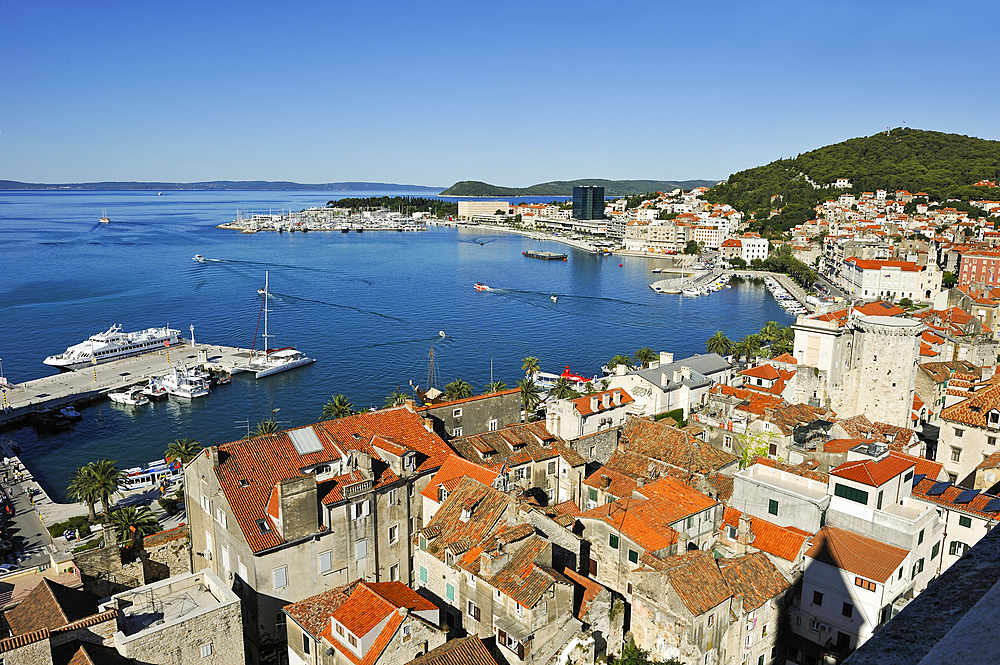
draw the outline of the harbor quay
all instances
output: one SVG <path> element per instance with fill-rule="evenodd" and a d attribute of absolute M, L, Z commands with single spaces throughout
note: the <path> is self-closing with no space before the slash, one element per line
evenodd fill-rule
<path fill-rule="evenodd" d="M 193 345 L 187 342 L 181 345 L 95 365 L 81 369 L 19 383 L 0 386 L 0 428 L 19 425 L 30 420 L 32 415 L 46 410 L 62 408 L 104 399 L 108 393 L 147 382 L 149 378 L 164 374 L 174 367 L 198 366 L 230 372 L 236 364 L 245 364 L 250 358 L 250 350 L 236 347 L 202 344 Z"/>

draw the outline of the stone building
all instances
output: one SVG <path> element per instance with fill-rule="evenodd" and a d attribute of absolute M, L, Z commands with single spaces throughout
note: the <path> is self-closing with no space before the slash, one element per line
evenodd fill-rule
<path fill-rule="evenodd" d="M 609 387 L 622 389 L 634 399 L 629 411 L 636 415 L 649 416 L 681 408 L 686 419 L 694 407 L 705 405 L 710 388 L 716 384 L 729 384 L 732 378 L 731 365 L 723 358 L 716 354 L 698 355 L 674 362 L 672 353 L 661 353 L 661 360 L 647 368 L 626 372 L 624 366 L 619 365 L 616 370 L 621 372 L 608 377 Z"/>
<path fill-rule="evenodd" d="M 499 429 L 509 425 L 521 422 L 521 392 L 518 388 L 498 392 L 475 396 L 457 400 L 436 402 L 416 409 L 417 414 L 433 422 L 433 429 L 442 439 L 449 440 L 456 437 L 466 436 Z"/>
<path fill-rule="evenodd" d="M 440 627 L 440 612 L 435 604 L 399 582 L 368 583 L 360 580 L 286 606 L 283 610 L 289 619 L 287 624 L 288 663 L 295 665 L 402 665 L 445 644 L 448 634 Z"/>
<path fill-rule="evenodd" d="M 626 420 L 629 406 L 634 400 L 623 389 L 615 389 L 584 395 L 571 399 L 554 399 L 546 402 L 546 429 L 556 436 L 568 441 L 621 426 Z"/>
<path fill-rule="evenodd" d="M 405 406 L 342 418 L 275 434 L 211 447 L 186 466 L 187 512 L 191 528 L 195 570 L 209 568 L 232 585 L 245 604 L 248 659 L 252 663 L 285 652 L 283 606 L 356 580 L 411 582 L 412 535 L 421 527 L 422 490 L 451 452 L 437 434 L 427 430 L 419 416 Z"/>
<path fill-rule="evenodd" d="M 971 489 L 975 483 L 976 467 L 999 449 L 997 443 L 1000 438 L 1000 385 L 994 385 L 973 393 L 967 398 L 944 409 L 941 414 L 940 433 L 937 458 L 944 466 L 945 471 L 953 482 Z"/>

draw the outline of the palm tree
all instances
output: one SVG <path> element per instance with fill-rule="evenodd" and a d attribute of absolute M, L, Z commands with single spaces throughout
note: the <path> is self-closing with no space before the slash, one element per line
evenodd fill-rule
<path fill-rule="evenodd" d="M 564 377 L 559 377 L 556 381 L 550 392 L 550 394 L 559 399 L 569 399 L 578 396 L 578 393 L 574 390 L 570 381 Z"/>
<path fill-rule="evenodd" d="M 776 321 L 767 321 L 758 334 L 759 339 L 768 346 L 769 356 L 773 354 L 771 352 L 773 343 L 779 339 L 781 327 Z"/>
<path fill-rule="evenodd" d="M 96 462 L 92 462 L 88 465 L 89 469 L 88 473 L 92 475 L 92 481 L 94 485 L 94 490 L 100 499 L 106 516 L 111 516 L 110 499 L 113 494 L 120 492 L 125 478 L 125 473 L 117 468 L 115 460 L 104 459 Z"/>
<path fill-rule="evenodd" d="M 462 379 L 455 379 L 455 380 L 445 385 L 445 398 L 448 400 L 454 400 L 467 398 L 473 396 L 473 387 Z"/>
<path fill-rule="evenodd" d="M 635 361 L 641 364 L 642 368 L 648 367 L 652 361 L 657 359 L 657 354 L 650 348 L 644 346 L 636 351 L 633 357 Z"/>
<path fill-rule="evenodd" d="M 177 439 L 169 443 L 165 452 L 165 461 L 176 461 L 181 463 L 181 465 L 186 465 L 196 458 L 203 448 L 203 445 L 197 440 L 190 438 Z"/>
<path fill-rule="evenodd" d="M 272 418 L 258 422 L 252 435 L 256 437 L 276 434 L 279 430 L 278 422 Z"/>
<path fill-rule="evenodd" d="M 346 395 L 338 394 L 332 397 L 323 407 L 321 419 L 326 420 L 346 417 L 354 414 L 353 405 L 349 400 Z"/>
<path fill-rule="evenodd" d="M 507 385 L 502 381 L 498 380 L 487 384 L 485 388 L 484 394 L 488 394 L 497 393 L 503 391 L 507 389 Z"/>
<path fill-rule="evenodd" d="M 521 391 L 522 403 L 526 415 L 535 411 L 540 403 L 540 392 L 534 381 L 530 378 L 526 377 L 518 381 L 518 386 Z"/>
<path fill-rule="evenodd" d="M 735 358 L 738 362 L 740 358 L 744 358 L 748 361 L 754 356 L 758 354 L 760 349 L 759 338 L 755 335 L 748 335 L 740 339 L 735 345 L 733 351 Z"/>
<path fill-rule="evenodd" d="M 142 537 L 159 532 L 161 528 L 159 522 L 147 506 L 141 505 L 137 506 L 124 506 L 115 511 L 111 517 L 111 523 L 115 528 L 118 543 L 135 542 Z"/>
<path fill-rule="evenodd" d="M 706 349 L 708 353 L 714 353 L 722 356 L 726 356 L 733 352 L 734 343 L 721 331 L 715 331 L 717 332 L 706 341 Z"/>
<path fill-rule="evenodd" d="M 533 356 L 529 356 L 523 359 L 522 369 L 526 371 L 528 377 L 533 380 L 535 375 L 539 372 L 539 362 L 537 358 Z"/>
<path fill-rule="evenodd" d="M 398 387 L 386 397 L 384 407 L 387 408 L 402 406 L 406 402 L 408 395 Z"/>
<path fill-rule="evenodd" d="M 631 370 L 634 366 L 632 359 L 628 355 L 617 354 L 607 364 L 608 369 L 612 371 L 619 365 L 622 365 Z"/>
<path fill-rule="evenodd" d="M 101 498 L 90 465 L 86 465 L 77 469 L 72 472 L 69 484 L 67 488 L 67 495 L 72 499 L 87 504 L 90 522 L 96 522 L 96 516 L 95 505 Z"/>

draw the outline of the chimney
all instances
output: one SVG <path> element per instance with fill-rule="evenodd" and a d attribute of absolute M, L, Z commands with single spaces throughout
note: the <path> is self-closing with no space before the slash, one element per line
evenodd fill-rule
<path fill-rule="evenodd" d="M 615 390 L 613 393 L 612 403 L 616 406 L 620 405 L 622 402 L 622 394 L 620 390 Z"/>
<path fill-rule="evenodd" d="M 681 372 L 683 379 L 687 380 L 691 380 L 691 368 L 686 366 L 681 366 Z"/>
<path fill-rule="evenodd" d="M 591 396 L 590 403 L 590 408 L 592 412 L 597 412 L 599 408 L 599 400 L 598 396 Z"/>
<path fill-rule="evenodd" d="M 605 490 L 609 488 L 611 483 L 611 478 L 606 475 L 601 475 L 601 488 Z"/>
<path fill-rule="evenodd" d="M 616 376 L 622 376 L 626 374 L 627 368 L 624 364 L 617 364 L 614 369 Z"/>
<path fill-rule="evenodd" d="M 659 352 L 659 361 L 661 365 L 669 364 L 673 362 L 673 353 L 665 352 Z"/>
<path fill-rule="evenodd" d="M 748 545 L 752 542 L 753 536 L 751 530 L 751 521 L 749 517 L 746 513 L 742 513 L 739 518 L 739 522 L 737 532 L 737 541 L 743 545 Z"/>
<path fill-rule="evenodd" d="M 680 383 L 682 379 L 682 371 L 678 370 L 674 370 L 673 373 L 673 381 L 676 383 Z"/>
<path fill-rule="evenodd" d="M 641 476 L 637 478 L 637 486 L 640 488 L 644 487 L 646 479 L 645 477 Z"/>

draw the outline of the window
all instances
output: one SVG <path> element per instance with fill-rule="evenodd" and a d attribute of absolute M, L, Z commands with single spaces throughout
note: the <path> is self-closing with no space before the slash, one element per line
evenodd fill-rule
<path fill-rule="evenodd" d="M 955 428 L 954 432 L 955 434 L 955 438 L 962 438 L 964 434 L 964 430 L 956 428 Z"/>
<path fill-rule="evenodd" d="M 768 503 L 768 513 L 777 516 L 778 514 L 778 500 L 770 499 Z"/>
<path fill-rule="evenodd" d="M 419 546 L 420 550 L 425 551 L 427 550 L 427 541 L 426 539 L 422 534 L 419 538 Z"/>
<path fill-rule="evenodd" d="M 222 508 L 218 507 L 216 510 L 216 520 L 223 528 L 227 528 L 227 520 L 226 515 Z"/>
<path fill-rule="evenodd" d="M 557 460 L 552 460 L 547 463 L 547 475 L 551 476 L 556 475 L 557 471 Z"/>
<path fill-rule="evenodd" d="M 459 437 L 463 436 L 463 430 L 461 427 L 457 427 L 453 429 L 453 437 Z"/>
<path fill-rule="evenodd" d="M 993 436 L 989 436 L 991 437 L 987 437 L 987 443 L 992 446 L 995 446 L 997 441 L 997 437 Z"/>
<path fill-rule="evenodd" d="M 515 602 L 515 607 L 517 616 L 521 618 L 525 617 L 524 616 L 524 610 L 523 606 L 519 603 Z"/>
<path fill-rule="evenodd" d="M 923 529 L 922 528 L 918 535 L 918 545 L 923 543 L 924 538 L 924 534 L 925 530 Z"/>
<path fill-rule="evenodd" d="M 924 571 L 924 558 L 920 558 L 918 562 L 917 567 L 917 572 L 918 574 Z"/>
<path fill-rule="evenodd" d="M 853 617 L 853 604 L 844 602 L 842 608 L 842 614 L 844 617 L 851 618 Z"/>
<path fill-rule="evenodd" d="M 913 470 L 909 470 L 904 477 L 904 482 L 908 482 L 912 480 L 914 474 Z"/>
<path fill-rule="evenodd" d="M 494 595 L 496 600 L 502 602 L 503 600 L 503 594 L 501 590 L 497 588 L 498 589 L 494 589 Z"/>
<path fill-rule="evenodd" d="M 708 618 L 708 627 L 712 627 L 714 623 L 714 614 L 710 614 Z"/>
<path fill-rule="evenodd" d="M 819 621 L 815 619 L 811 619 L 810 622 L 810 630 L 813 632 L 819 632 Z"/>
<path fill-rule="evenodd" d="M 931 560 L 935 559 L 937 556 L 939 552 L 940 548 L 940 543 L 935 543 L 932 549 L 931 556 L 930 555 Z"/>
<path fill-rule="evenodd" d="M 629 549 L 628 554 L 628 561 L 634 564 L 638 563 L 639 554 L 637 551 Z"/>
<path fill-rule="evenodd" d="M 467 602 L 467 613 L 469 617 L 476 621 L 480 621 L 480 609 L 473 601 L 469 600 Z"/>
<path fill-rule="evenodd" d="M 398 564 L 393 564 L 389 570 L 389 581 L 399 581 L 399 568 Z"/>
<path fill-rule="evenodd" d="M 258 529 L 262 535 L 271 532 L 271 528 L 270 524 L 266 518 L 257 520 Z"/>
<path fill-rule="evenodd" d="M 960 461 L 961 448 L 955 447 L 951 447 L 951 461 L 956 462 Z"/>
<path fill-rule="evenodd" d="M 367 558 L 367 539 L 363 539 L 356 542 L 356 560 L 361 560 Z"/>
<path fill-rule="evenodd" d="M 737 538 L 737 534 L 738 532 L 737 527 L 732 526 L 728 526 L 728 536 L 731 540 L 735 540 Z"/>
<path fill-rule="evenodd" d="M 409 640 L 411 636 L 411 626 L 408 624 L 403 626 L 402 631 L 402 641 L 404 642 Z"/>
<path fill-rule="evenodd" d="M 201 494 L 201 505 L 203 510 L 207 513 L 211 514 L 210 499 L 206 496 Z"/>
<path fill-rule="evenodd" d="M 206 547 L 205 545 L 206 552 L 210 554 L 214 550 L 212 534 L 207 530 L 205 531 Z"/>
<path fill-rule="evenodd" d="M 488 421 L 488 430 L 491 431 L 496 431 L 498 428 L 498 423 L 497 419 L 492 419 Z"/>
<path fill-rule="evenodd" d="M 240 578 L 244 581 L 248 579 L 248 572 L 246 567 L 238 555 L 238 571 Z"/>
<path fill-rule="evenodd" d="M 345 632 L 345 630 L 342 624 L 338 623 L 336 625 L 337 632 L 340 636 L 344 636 Z"/>
<path fill-rule="evenodd" d="M 592 460 L 596 455 L 596 446 L 591 446 L 589 450 L 589 456 Z"/>
<path fill-rule="evenodd" d="M 878 495 L 877 496 L 877 509 L 880 510 L 882 509 L 883 497 L 883 491 L 879 491 Z"/>
<path fill-rule="evenodd" d="M 311 641 L 307 633 L 303 632 L 302 637 L 303 638 L 302 643 L 302 650 L 305 655 L 310 655 Z"/>
<path fill-rule="evenodd" d="M 876 586 L 875 582 L 869 581 L 859 577 L 856 577 L 855 582 L 855 586 L 863 588 L 870 591 L 876 591 Z"/>
<path fill-rule="evenodd" d="M 398 488 L 394 488 L 388 491 L 388 501 L 389 505 L 395 505 L 399 503 L 399 492 Z"/>
<path fill-rule="evenodd" d="M 353 519 L 356 520 L 370 515 L 370 500 L 365 500 L 354 504 L 351 506 Z"/>
<path fill-rule="evenodd" d="M 868 501 L 868 493 L 865 491 L 838 483 L 835 483 L 834 492 L 835 495 L 840 497 L 866 505 Z"/>
<path fill-rule="evenodd" d="M 398 525 L 391 525 L 388 530 L 388 538 L 390 546 L 397 543 L 399 539 L 398 536 Z"/>
<path fill-rule="evenodd" d="M 356 638 L 353 634 L 349 633 L 347 635 L 350 646 L 355 647 L 357 646 L 357 640 Z"/>
<path fill-rule="evenodd" d="M 725 449 L 731 450 L 732 448 L 733 437 L 730 435 L 724 435 L 724 439 L 723 441 Z"/>
<path fill-rule="evenodd" d="M 281 566 L 281 567 L 273 569 L 273 588 L 278 589 L 287 586 L 287 566 Z"/>
<path fill-rule="evenodd" d="M 332 570 L 332 551 L 326 551 L 319 554 L 319 569 L 321 573 L 325 573 Z"/>
<path fill-rule="evenodd" d="M 453 414 L 452 414 L 454 418 L 458 418 L 462 416 L 462 408 L 454 408 L 453 410 Z"/>
<path fill-rule="evenodd" d="M 213 653 L 213 643 L 209 642 L 200 646 L 200 652 L 201 658 L 205 658 L 210 657 Z"/>
<path fill-rule="evenodd" d="M 449 602 L 454 602 L 455 598 L 455 588 L 452 584 L 448 583 L 446 585 L 446 597 Z"/>
<path fill-rule="evenodd" d="M 968 547 L 969 546 L 958 541 L 952 541 L 949 546 L 949 554 L 957 556 L 963 556 Z"/>
<path fill-rule="evenodd" d="M 595 488 L 589 488 L 588 495 L 589 499 L 592 501 L 597 501 L 597 489 Z"/>
<path fill-rule="evenodd" d="M 813 597 L 812 604 L 818 606 L 822 606 L 823 602 L 823 594 L 817 591 L 813 591 Z"/>
<path fill-rule="evenodd" d="M 427 570 L 422 564 L 419 568 L 419 578 L 421 583 L 426 584 L 428 579 L 428 575 Z"/>
<path fill-rule="evenodd" d="M 222 567 L 227 573 L 230 569 L 230 564 L 229 551 L 227 547 L 221 545 L 220 550 Z"/>
<path fill-rule="evenodd" d="M 476 584 L 476 577 L 471 573 L 467 573 L 466 578 L 468 586 L 475 588 Z"/>
<path fill-rule="evenodd" d="M 971 517 L 967 516 L 959 516 L 959 525 L 963 527 L 971 527 Z"/>
<path fill-rule="evenodd" d="M 609 539 L 609 546 L 613 549 L 619 549 L 619 536 L 615 534 L 610 534 Z"/>

